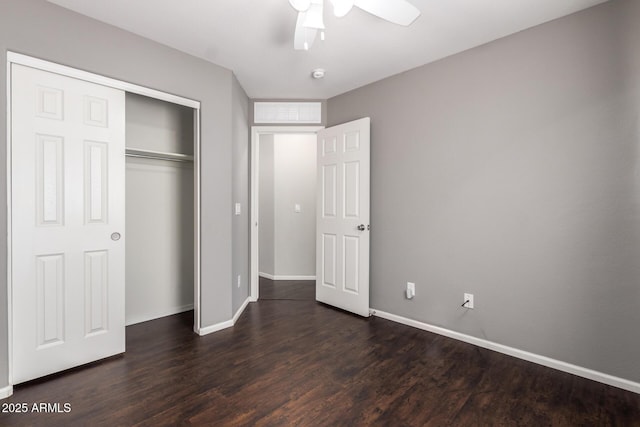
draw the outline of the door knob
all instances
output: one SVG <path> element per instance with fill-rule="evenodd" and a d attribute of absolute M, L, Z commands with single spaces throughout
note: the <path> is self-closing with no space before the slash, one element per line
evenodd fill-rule
<path fill-rule="evenodd" d="M 364 231 L 366 228 L 364 224 L 361 224 L 357 226 L 357 229 L 360 231 Z"/>
<path fill-rule="evenodd" d="M 120 233 L 116 232 L 115 232 L 111 234 L 111 239 L 114 241 L 118 241 L 121 237 Z"/>

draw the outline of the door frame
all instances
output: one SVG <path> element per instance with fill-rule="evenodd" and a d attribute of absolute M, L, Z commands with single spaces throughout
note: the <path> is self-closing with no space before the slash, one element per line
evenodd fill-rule
<path fill-rule="evenodd" d="M 9 387 L 13 387 L 13 334 L 12 267 L 12 215 L 11 148 L 12 144 L 11 119 L 11 89 L 12 65 L 17 64 L 62 75 L 68 77 L 93 83 L 175 104 L 192 108 L 194 112 L 194 207 L 194 331 L 199 331 L 201 327 L 200 315 L 201 307 L 201 185 L 200 141 L 201 129 L 200 110 L 202 104 L 198 101 L 115 79 L 52 62 L 10 51 L 7 51 L 7 113 L 6 117 L 7 139 L 6 147 L 7 189 L 7 265 L 8 365 L 8 379 Z M 11 395 L 13 390 L 9 390 L 7 396 Z"/>
<path fill-rule="evenodd" d="M 249 298 L 251 302 L 256 302 L 259 298 L 259 188 L 259 139 L 261 135 L 275 134 L 310 134 L 317 135 L 318 131 L 322 130 L 326 126 L 275 126 L 251 126 L 251 133 L 250 176 L 250 201 L 251 205 L 250 222 L 250 294 Z"/>

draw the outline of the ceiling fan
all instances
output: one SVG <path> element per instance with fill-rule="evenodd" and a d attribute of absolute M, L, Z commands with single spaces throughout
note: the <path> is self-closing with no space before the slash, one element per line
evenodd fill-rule
<path fill-rule="evenodd" d="M 334 15 L 338 17 L 343 17 L 349 13 L 354 6 L 380 18 L 399 25 L 408 26 L 422 13 L 406 0 L 329 0 L 333 7 Z M 324 39 L 323 6 L 323 0 L 288 0 L 292 7 L 299 12 L 294 35 L 294 50 L 308 50 L 314 41 L 319 30 L 322 39 Z"/>

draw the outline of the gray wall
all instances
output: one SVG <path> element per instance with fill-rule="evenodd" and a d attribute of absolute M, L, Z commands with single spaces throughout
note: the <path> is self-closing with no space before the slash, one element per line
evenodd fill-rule
<path fill-rule="evenodd" d="M 274 189 L 274 134 L 261 134 L 259 137 L 259 204 L 259 237 L 258 241 L 259 249 L 259 272 L 268 274 L 272 276 L 275 274 L 275 255 L 274 230 L 275 224 L 274 216 L 275 212 L 274 207 L 275 196 Z"/>
<path fill-rule="evenodd" d="M 0 56 L 0 82 L 6 81 L 6 51 L 11 50 L 201 101 L 202 209 L 202 295 L 202 325 L 206 326 L 229 320 L 232 315 L 232 242 L 232 100 L 232 72 L 164 46 L 64 9 L 41 0 L 0 0 Z M 6 243 L 0 243 L 0 275 L 1 279 L 0 304 L 0 387 L 7 383 L 7 340 Z M 6 152 L 3 148 L 0 152 L 0 200 L 6 200 Z M 6 117 L 6 84 L 0 85 L 0 117 Z M 0 144 L 6 145 L 6 121 L 0 120 Z M 0 235 L 6 236 L 6 211 L 0 212 Z"/>
<path fill-rule="evenodd" d="M 276 134 L 274 138 L 274 259 L 274 276 L 314 276 L 316 265 L 315 253 L 316 249 L 315 233 L 316 229 L 316 135 Z M 297 213 L 293 210 L 295 204 L 301 205 L 301 212 Z"/>
<path fill-rule="evenodd" d="M 250 282 L 249 278 L 250 240 L 249 232 L 250 216 L 249 191 L 249 142 L 248 111 L 249 99 L 234 75 L 232 83 L 232 120 L 233 164 L 233 202 L 241 204 L 241 215 L 233 216 L 233 275 L 232 310 L 234 314 L 249 296 Z M 240 275 L 240 286 L 238 286 L 237 279 Z"/>
<path fill-rule="evenodd" d="M 640 122 L 640 1 L 615 0 L 367 86 L 328 100 L 328 125 L 333 125 L 370 115 L 372 122 L 371 181 L 371 304 L 374 308 L 635 381 L 640 381 L 640 342 L 637 338 L 640 321 L 640 180 L 638 163 Z M 461 309 L 463 292 L 475 293 L 475 310 Z M 410 302 L 403 297 L 405 282 L 416 281 L 416 298 Z"/>
<path fill-rule="evenodd" d="M 126 298 L 125 320 L 127 325 L 133 324 L 192 309 L 194 300 L 194 178 L 193 163 L 186 163 L 126 157 Z M 194 118 L 193 109 L 138 95 L 126 93 L 126 147 L 186 154 L 193 154 L 193 140 Z"/>

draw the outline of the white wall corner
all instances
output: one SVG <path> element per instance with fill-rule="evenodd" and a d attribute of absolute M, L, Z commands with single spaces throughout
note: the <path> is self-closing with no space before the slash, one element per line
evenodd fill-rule
<path fill-rule="evenodd" d="M 10 397 L 13 393 L 13 387 L 10 385 L 3 388 L 0 388 L 0 399 L 4 399 Z"/>
<path fill-rule="evenodd" d="M 514 357 L 575 375 L 598 382 L 636 393 L 640 394 L 640 383 L 635 382 L 622 378 L 547 357 L 490 341 L 447 329 L 389 313 L 372 308 L 370 311 L 371 315 L 398 323 L 441 335 Z"/>

